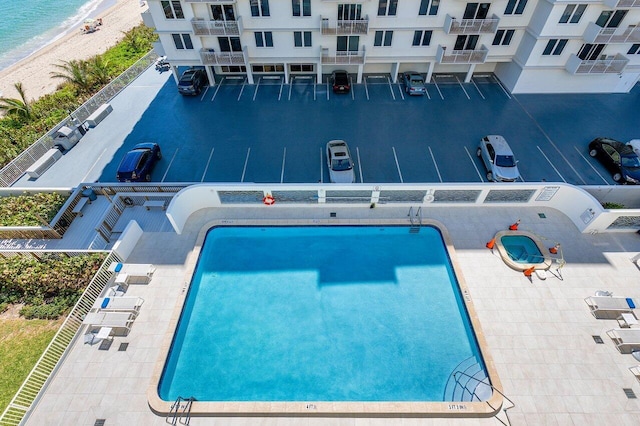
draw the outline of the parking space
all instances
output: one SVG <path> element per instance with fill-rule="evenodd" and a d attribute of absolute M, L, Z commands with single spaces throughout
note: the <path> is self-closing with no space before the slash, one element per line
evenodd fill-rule
<path fill-rule="evenodd" d="M 172 79 L 168 79 L 101 172 L 100 181 L 113 181 L 118 163 L 126 151 L 140 141 L 157 141 L 162 147 L 163 157 L 152 174 L 153 181 L 178 182 L 273 182 L 302 183 L 328 181 L 324 148 L 327 141 L 341 138 L 349 144 L 356 166 L 357 182 L 486 182 L 486 171 L 476 152 L 480 138 L 488 134 L 502 134 L 515 152 L 523 182 L 564 182 L 580 185 L 614 184 L 610 174 L 587 153 L 587 144 L 597 136 L 609 136 L 624 141 L 639 137 L 634 126 L 640 105 L 640 88 L 624 95 L 510 95 L 493 75 L 477 75 L 467 84 L 455 75 L 435 77 L 427 84 L 428 96 L 407 96 L 401 82 L 393 83 L 388 76 L 366 76 L 361 84 L 353 84 L 350 94 L 334 94 L 327 82 L 315 85 L 314 79 L 296 75 L 287 85 L 280 76 L 260 76 L 252 86 L 242 77 L 226 77 L 196 97 L 179 96 Z M 106 131 L 98 127 L 90 132 Z"/>

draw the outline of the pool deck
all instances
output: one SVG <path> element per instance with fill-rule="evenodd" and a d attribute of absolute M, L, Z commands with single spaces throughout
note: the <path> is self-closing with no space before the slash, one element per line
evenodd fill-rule
<path fill-rule="evenodd" d="M 638 364 L 632 356 L 619 353 L 605 331 L 618 327 L 616 320 L 598 320 L 591 315 L 584 299 L 598 290 L 608 290 L 619 296 L 640 298 L 640 269 L 629 260 L 640 251 L 640 236 L 634 233 L 580 234 L 570 220 L 558 211 L 546 208 L 424 208 L 422 216 L 445 224 L 455 247 L 455 254 L 468 288 L 505 393 L 516 404 L 507 413 L 511 425 L 637 425 L 640 418 L 640 399 L 627 399 L 624 389 L 631 389 L 640 396 L 640 383 L 628 369 Z M 99 350 L 97 345 L 86 345 L 78 338 L 27 421 L 29 425 L 94 424 L 97 419 L 106 419 L 105 425 L 165 425 L 166 419 L 152 413 L 147 403 L 147 395 L 176 304 L 191 278 L 185 275 L 192 265 L 194 244 L 205 225 L 214 220 L 238 221 L 275 219 L 304 224 L 378 223 L 405 218 L 408 208 L 380 207 L 374 209 L 326 207 L 309 209 L 202 209 L 191 216 L 182 235 L 164 229 L 160 232 L 145 232 L 128 261 L 134 263 L 152 263 L 158 267 L 150 284 L 130 286 L 126 296 L 141 296 L 145 301 L 129 335 L 115 338 L 109 350 Z M 517 219 L 521 219 L 520 229 L 548 238 L 549 247 L 560 241 L 567 263 L 561 271 L 562 280 L 551 274 L 543 281 L 534 274 L 531 281 L 505 265 L 498 254 L 485 247 L 486 242 Z M 494 425 L 501 423 L 494 418 L 476 419 L 446 418 L 382 418 L 362 416 L 312 417 L 235 417 L 191 418 L 191 425 Z M 593 335 L 601 336 L 604 344 L 596 344 Z M 121 343 L 129 343 L 126 351 L 118 351 Z M 329 218 L 329 212 L 337 212 L 337 218 Z M 508 424 L 505 413 L 498 417 Z"/>

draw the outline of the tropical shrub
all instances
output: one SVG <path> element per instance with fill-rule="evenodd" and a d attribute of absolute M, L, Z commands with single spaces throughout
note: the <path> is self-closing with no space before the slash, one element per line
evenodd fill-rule
<path fill-rule="evenodd" d="M 49 223 L 56 215 L 68 197 L 55 192 L 53 193 L 43 193 L 27 194 L 19 196 L 14 196 L 0 197 L 0 226 L 39 226 L 43 225 L 43 221 Z"/>

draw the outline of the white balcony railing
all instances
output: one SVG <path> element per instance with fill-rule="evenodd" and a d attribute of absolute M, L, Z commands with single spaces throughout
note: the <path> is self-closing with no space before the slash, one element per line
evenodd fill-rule
<path fill-rule="evenodd" d="M 601 74 L 622 73 L 630 60 L 623 55 L 618 53 L 614 56 L 605 57 L 597 60 L 582 60 L 577 55 L 573 54 L 570 56 L 565 68 L 570 74 Z"/>
<path fill-rule="evenodd" d="M 480 49 L 470 50 L 449 50 L 441 45 L 438 45 L 436 56 L 437 63 L 446 64 L 480 64 L 485 62 L 488 54 L 488 50 L 483 44 Z"/>
<path fill-rule="evenodd" d="M 216 52 L 212 50 L 208 49 L 201 49 L 200 54 L 203 65 L 244 65 L 246 64 L 244 52 Z"/>
<path fill-rule="evenodd" d="M 186 3 L 224 3 L 229 4 L 236 3 L 236 0 L 182 0 Z"/>
<path fill-rule="evenodd" d="M 364 46 L 361 51 L 350 52 L 348 51 L 336 51 L 330 53 L 328 48 L 321 48 L 321 63 L 329 65 L 332 64 L 364 64 L 365 60 L 365 51 Z"/>
<path fill-rule="evenodd" d="M 369 24 L 368 16 L 362 19 L 356 20 L 341 20 L 325 18 L 321 16 L 321 34 L 326 35 L 347 35 L 368 34 L 368 22 Z"/>
<path fill-rule="evenodd" d="M 195 18 L 191 21 L 194 34 L 201 36 L 213 35 L 230 36 L 236 36 L 242 33 L 242 24 L 241 17 L 234 21 L 221 21 L 207 20 L 200 18 Z"/>
<path fill-rule="evenodd" d="M 494 34 L 497 30 L 500 19 L 494 14 L 490 19 L 465 19 L 459 20 L 447 14 L 445 18 L 444 31 L 448 34 Z"/>
<path fill-rule="evenodd" d="M 604 0 L 603 3 L 607 6 L 611 8 L 633 8 L 640 7 L 640 0 Z"/>
<path fill-rule="evenodd" d="M 590 22 L 585 31 L 583 38 L 587 43 L 596 44 L 630 43 L 636 43 L 640 42 L 640 27 L 632 24 L 622 31 L 618 28 L 603 28 L 593 22 Z"/>

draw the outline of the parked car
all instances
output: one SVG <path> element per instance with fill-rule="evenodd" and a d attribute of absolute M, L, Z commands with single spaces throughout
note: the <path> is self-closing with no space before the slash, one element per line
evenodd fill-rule
<path fill-rule="evenodd" d="M 488 135 L 481 139 L 477 152 L 477 156 L 480 157 L 487 171 L 486 177 L 489 181 L 504 182 L 513 182 L 520 178 L 520 174 L 518 169 L 516 160 L 510 147 L 504 137 L 499 135 Z"/>
<path fill-rule="evenodd" d="M 327 143 L 326 148 L 327 162 L 330 180 L 333 183 L 354 183 L 355 181 L 354 165 L 348 146 L 344 140 L 332 140 Z"/>
<path fill-rule="evenodd" d="M 633 139 L 626 144 L 630 146 L 636 154 L 637 155 L 640 157 L 640 139 Z"/>
<path fill-rule="evenodd" d="M 155 165 L 162 157 L 160 146 L 156 143 L 142 143 L 137 145 L 125 155 L 120 164 L 116 176 L 117 180 L 121 182 L 130 182 L 151 181 L 151 173 Z"/>
<path fill-rule="evenodd" d="M 349 93 L 350 89 L 350 83 L 349 76 L 347 72 L 343 70 L 337 70 L 332 73 L 331 78 L 331 82 L 334 93 Z"/>
<path fill-rule="evenodd" d="M 598 159 L 601 163 L 612 175 L 613 180 L 618 183 L 629 183 L 636 184 L 640 183 L 640 159 L 631 146 L 610 138 L 600 137 L 589 143 L 589 155 L 594 158 Z"/>
<path fill-rule="evenodd" d="M 410 95 L 423 95 L 426 93 L 426 89 L 423 77 L 419 73 L 411 71 L 403 73 L 403 81 L 405 88 L 405 92 Z"/>
<path fill-rule="evenodd" d="M 186 95 L 192 95 L 194 96 L 199 94 L 204 86 L 208 85 L 208 78 L 205 71 L 201 69 L 190 68 L 184 72 L 181 76 L 179 80 L 178 86 L 178 90 L 181 94 Z"/>

